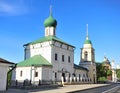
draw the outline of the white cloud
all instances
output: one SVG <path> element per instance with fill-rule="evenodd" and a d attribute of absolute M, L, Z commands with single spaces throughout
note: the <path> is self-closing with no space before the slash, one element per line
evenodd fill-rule
<path fill-rule="evenodd" d="M 14 7 L 8 4 L 4 3 L 0 3 L 0 12 L 5 12 L 10 13 L 14 11 Z"/>
<path fill-rule="evenodd" d="M 0 3 L 0 15 L 21 15 L 27 13 L 28 13 L 29 8 L 28 7 L 25 3 L 25 2 L 20 3 L 22 2 L 8 2 L 8 0 L 1 0 Z"/>

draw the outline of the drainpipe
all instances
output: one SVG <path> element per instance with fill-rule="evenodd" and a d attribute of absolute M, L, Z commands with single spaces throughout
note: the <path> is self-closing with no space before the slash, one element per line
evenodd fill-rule
<path fill-rule="evenodd" d="M 17 64 L 13 64 L 15 65 L 11 67 L 13 68 L 7 72 L 7 76 L 6 85 L 6 91 L 8 88 L 8 74 L 14 70 L 16 68 Z"/>

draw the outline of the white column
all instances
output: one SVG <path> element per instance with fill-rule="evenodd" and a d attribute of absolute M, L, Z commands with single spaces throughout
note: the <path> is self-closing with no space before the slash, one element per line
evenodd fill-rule
<path fill-rule="evenodd" d="M 81 75 L 80 80 L 82 83 L 82 77 Z"/>
<path fill-rule="evenodd" d="M 74 82 L 76 82 L 76 77 L 74 75 Z"/>
<path fill-rule="evenodd" d="M 79 77 L 77 77 L 77 82 L 79 82 Z"/>
<path fill-rule="evenodd" d="M 72 77 L 70 75 L 70 85 L 72 81 Z"/>
<path fill-rule="evenodd" d="M 61 79 L 63 87 L 64 85 L 64 80 L 62 75 Z"/>

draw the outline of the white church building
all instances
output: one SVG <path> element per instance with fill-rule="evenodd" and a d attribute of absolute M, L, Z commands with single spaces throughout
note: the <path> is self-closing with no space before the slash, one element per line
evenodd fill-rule
<path fill-rule="evenodd" d="M 55 81 L 74 82 L 85 82 L 96 83 L 96 67 L 95 63 L 94 50 L 92 47 L 91 41 L 87 38 L 81 53 L 81 60 L 79 65 L 74 64 L 74 51 L 75 47 L 72 45 L 67 43 L 56 36 L 56 32 L 57 22 L 55 18 L 53 18 L 52 13 L 51 11 L 50 14 L 48 18 L 44 21 L 45 32 L 45 36 L 37 40 L 31 42 L 24 45 L 24 53 L 25 57 L 23 61 L 18 63 L 16 68 L 13 72 L 12 76 L 12 80 L 16 80 L 20 82 L 22 82 L 25 80 L 30 80 L 33 82 L 38 82 L 40 79 L 41 83 L 43 81 Z"/>

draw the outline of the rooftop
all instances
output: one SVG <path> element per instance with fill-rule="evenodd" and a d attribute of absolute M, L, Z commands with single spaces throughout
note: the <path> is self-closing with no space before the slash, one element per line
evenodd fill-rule
<path fill-rule="evenodd" d="M 11 64 L 15 64 L 12 62 L 10 62 L 4 59 L 0 58 L 0 63 Z"/>
<path fill-rule="evenodd" d="M 17 64 L 17 67 L 21 67 L 32 66 L 51 66 L 53 65 L 42 56 L 40 55 L 36 55 L 23 61 Z"/>
<path fill-rule="evenodd" d="M 88 69 L 84 67 L 74 64 L 74 67 L 75 69 L 86 70 L 88 71 Z"/>
<path fill-rule="evenodd" d="M 54 40 L 65 44 L 68 45 L 69 45 L 75 48 L 75 47 L 67 43 L 55 36 L 46 36 L 44 37 L 43 37 L 37 40 L 31 42 L 24 45 L 25 46 L 33 44 L 42 43 L 42 42 Z"/>

